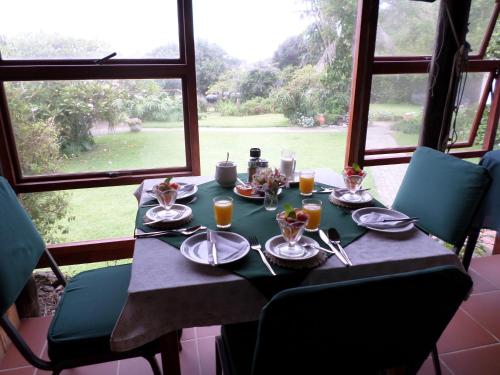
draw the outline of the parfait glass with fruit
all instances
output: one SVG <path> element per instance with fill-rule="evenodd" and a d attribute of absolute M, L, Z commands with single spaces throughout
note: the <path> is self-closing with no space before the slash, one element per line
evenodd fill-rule
<path fill-rule="evenodd" d="M 160 205 L 164 210 L 160 211 L 158 215 L 161 219 L 166 220 L 170 219 L 176 216 L 177 212 L 171 209 L 175 202 L 177 197 L 177 192 L 179 185 L 174 182 L 170 182 L 171 178 L 169 177 L 164 181 L 157 185 L 153 186 L 153 191 Z"/>
<path fill-rule="evenodd" d="M 344 168 L 343 175 L 344 181 L 347 188 L 349 192 L 343 195 L 342 198 L 348 201 L 353 202 L 357 202 L 361 201 L 361 196 L 357 193 L 360 188 L 363 181 L 366 176 L 366 172 L 361 169 L 358 164 L 354 163 L 352 166 L 348 166 Z"/>
<path fill-rule="evenodd" d="M 296 208 L 288 204 L 285 205 L 285 210 L 277 214 L 276 219 L 280 227 L 282 235 L 287 242 L 278 245 L 277 249 L 281 255 L 291 258 L 298 258 L 302 256 L 306 253 L 306 250 L 298 243 L 303 233 L 308 221 L 309 217 L 302 209 Z"/>

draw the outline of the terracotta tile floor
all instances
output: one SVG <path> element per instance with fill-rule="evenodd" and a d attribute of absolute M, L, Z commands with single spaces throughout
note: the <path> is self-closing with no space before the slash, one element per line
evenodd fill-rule
<path fill-rule="evenodd" d="M 500 255 L 473 259 L 470 272 L 475 282 L 473 294 L 461 307 L 438 342 L 438 346 L 444 375 L 500 375 L 500 370 Z M 182 375 L 215 375 L 215 364 L 214 337 L 219 331 L 219 327 L 199 327 L 184 330 L 182 341 L 183 349 L 180 354 Z M 64 371 L 62 375 L 97 375 L 106 374 L 121 375 L 152 374 L 149 366 L 144 359 L 132 359 L 122 361 Z M 24 319 L 20 331 L 36 353 L 46 358 L 46 348 L 45 337 L 50 318 Z M 15 349 L 11 348 L 0 364 L 0 375 L 38 375 L 49 373 L 37 370 L 28 365 Z M 430 359 L 424 363 L 419 375 L 435 374 Z"/>

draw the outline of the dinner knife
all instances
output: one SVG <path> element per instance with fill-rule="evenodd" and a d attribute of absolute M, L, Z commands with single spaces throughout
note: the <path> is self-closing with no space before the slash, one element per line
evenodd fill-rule
<path fill-rule="evenodd" d="M 211 243 L 211 248 L 213 260 L 213 264 L 211 265 L 215 266 L 218 265 L 217 252 L 216 246 L 214 238 L 214 234 L 213 231 L 209 230 L 209 239 Z"/>
<path fill-rule="evenodd" d="M 346 266 L 348 266 L 348 263 L 337 249 L 338 248 L 334 247 L 332 243 L 330 242 L 328 237 L 324 231 L 320 229 L 319 231 L 319 235 L 323 242 L 328 245 L 328 246 L 335 254 L 340 261 Z"/>

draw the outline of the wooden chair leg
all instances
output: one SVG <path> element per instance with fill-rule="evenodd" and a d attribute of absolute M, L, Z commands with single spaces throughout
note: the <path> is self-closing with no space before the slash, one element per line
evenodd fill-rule
<path fill-rule="evenodd" d="M 432 350 L 432 356 L 435 372 L 436 375 L 441 375 L 441 369 L 438 351 L 437 348 L 437 346 L 434 346 Z"/>
<path fill-rule="evenodd" d="M 152 369 L 154 375 L 162 375 L 162 371 L 161 371 L 157 361 L 154 355 L 147 355 L 149 356 L 144 356 L 144 357 L 149 363 Z"/>

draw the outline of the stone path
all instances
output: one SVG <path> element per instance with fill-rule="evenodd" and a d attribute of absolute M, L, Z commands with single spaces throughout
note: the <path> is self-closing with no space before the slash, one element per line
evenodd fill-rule
<path fill-rule="evenodd" d="M 391 205 L 396 195 L 407 168 L 407 164 L 398 164 L 396 165 L 391 165 L 371 167 L 370 172 L 372 176 L 381 201 L 386 205 Z M 391 129 L 391 122 L 377 121 L 369 122 L 367 137 L 367 144 L 366 148 L 371 149 L 393 147 L 399 146 L 393 136 Z"/>

